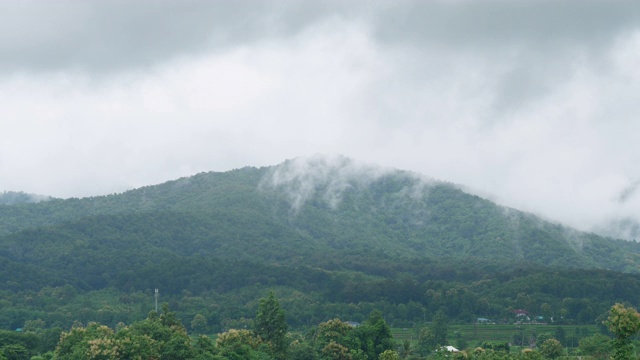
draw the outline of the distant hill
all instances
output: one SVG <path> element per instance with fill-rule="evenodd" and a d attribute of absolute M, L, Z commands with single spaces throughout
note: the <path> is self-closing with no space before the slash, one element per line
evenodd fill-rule
<path fill-rule="evenodd" d="M 0 283 L 7 292 L 38 291 L 42 288 L 69 286 L 79 292 L 112 288 L 125 293 L 160 287 L 166 293 L 219 294 L 264 286 L 276 286 L 303 293 L 323 304 L 373 301 L 424 302 L 424 312 L 448 306 L 450 316 L 466 318 L 500 307 L 516 306 L 529 293 L 537 295 L 529 301 L 537 310 L 543 302 L 560 303 L 575 293 L 586 298 L 573 310 L 588 322 L 595 310 L 608 308 L 610 301 L 634 300 L 640 284 L 640 244 L 580 232 L 495 203 L 462 190 L 459 186 L 409 172 L 360 164 L 345 157 L 318 157 L 288 160 L 276 166 L 204 173 L 112 195 L 77 199 L 53 199 L 36 203 L 22 202 L 0 205 Z M 473 294 L 473 309 L 467 309 L 448 300 L 441 303 L 424 298 L 427 290 L 444 292 L 449 286 L 456 290 L 450 294 Z"/>
<path fill-rule="evenodd" d="M 277 166 L 264 168 L 245 168 L 222 173 L 206 173 L 108 196 L 29 203 L 0 207 L 0 241 L 11 248 L 0 252 L 11 259 L 44 265 L 64 254 L 80 252 L 86 247 L 99 250 L 102 257 L 117 249 L 125 253 L 168 252 L 177 256 L 208 255 L 231 259 L 243 259 L 268 263 L 313 264 L 316 258 L 338 257 L 358 259 L 377 258 L 399 261 L 411 259 L 446 259 L 496 263 L 525 263 L 572 268 L 599 268 L 636 273 L 640 267 L 640 246 L 635 243 L 604 238 L 541 220 L 533 215 L 500 206 L 480 197 L 466 193 L 455 185 L 429 179 L 413 173 L 363 165 L 346 158 L 316 158 L 291 160 Z M 38 247 L 47 247 L 46 259 L 36 251 Z M 128 241 L 134 234 L 136 241 Z"/>

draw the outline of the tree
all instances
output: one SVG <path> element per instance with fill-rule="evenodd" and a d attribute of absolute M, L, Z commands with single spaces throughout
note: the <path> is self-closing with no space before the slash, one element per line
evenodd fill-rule
<path fill-rule="evenodd" d="M 547 303 L 543 303 L 540 307 L 540 309 L 545 320 L 546 321 L 547 321 L 551 318 L 552 310 L 551 305 Z"/>
<path fill-rule="evenodd" d="M 392 350 L 385 350 L 384 352 L 380 354 L 379 359 L 382 360 L 400 360 L 400 358 L 399 354 Z"/>
<path fill-rule="evenodd" d="M 555 339 L 549 339 L 545 341 L 540 345 L 540 351 L 545 358 L 554 359 L 562 355 L 563 351 L 563 347 L 559 341 Z"/>
<path fill-rule="evenodd" d="M 436 348 L 437 344 L 435 341 L 435 337 L 431 328 L 427 327 L 422 328 L 419 334 L 418 347 L 419 352 L 423 355 L 425 355 L 432 351 Z"/>
<path fill-rule="evenodd" d="M 562 344 L 566 345 L 566 333 L 563 327 L 561 326 L 557 326 L 555 329 L 554 334 L 554 338 L 560 342 Z"/>
<path fill-rule="evenodd" d="M 401 358 L 405 359 L 412 355 L 413 355 L 414 351 L 411 341 L 409 339 L 405 339 L 402 344 L 401 348 L 400 349 L 400 354 Z"/>
<path fill-rule="evenodd" d="M 63 332 L 55 352 L 55 358 L 60 360 L 97 359 L 111 360 L 156 359 L 167 360 L 190 359 L 194 358 L 196 354 L 195 349 L 191 345 L 191 340 L 187 334 L 186 330 L 166 306 L 164 313 L 159 317 L 155 316 L 122 328 L 116 333 L 106 326 L 91 322 L 87 327 L 74 327 L 68 332 Z"/>
<path fill-rule="evenodd" d="M 29 320 L 25 321 L 25 323 L 23 327 L 23 331 L 26 333 L 29 332 L 38 332 L 43 329 L 44 329 L 46 324 L 43 320 L 39 319 L 35 320 Z"/>
<path fill-rule="evenodd" d="M 333 341 L 330 341 L 322 350 L 321 358 L 324 360 L 354 360 L 348 348 Z"/>
<path fill-rule="evenodd" d="M 521 351 L 521 354 L 520 359 L 523 360 L 542 360 L 542 356 L 539 352 L 529 348 L 526 348 Z"/>
<path fill-rule="evenodd" d="M 254 333 L 248 330 L 240 330 L 232 329 L 219 335 L 216 340 L 216 346 L 220 352 L 225 358 L 240 359 L 249 358 L 252 353 L 262 347 L 266 347 L 260 338 L 256 337 Z"/>
<path fill-rule="evenodd" d="M 419 338 L 419 348 L 422 353 L 425 354 L 441 346 L 446 345 L 446 335 L 448 328 L 448 320 L 446 316 L 442 311 L 438 311 L 434 317 L 431 326 L 422 329 Z"/>
<path fill-rule="evenodd" d="M 210 355 L 211 356 L 217 353 L 217 350 L 215 344 L 208 336 L 204 335 L 200 335 L 196 340 L 194 347 L 200 358 L 205 358 Z"/>
<path fill-rule="evenodd" d="M 445 346 L 447 341 L 446 336 L 448 329 L 448 319 L 442 311 L 438 311 L 433 318 L 432 329 L 434 336 L 434 338 L 436 345 Z"/>
<path fill-rule="evenodd" d="M 11 345 L 6 345 L 0 349 L 0 353 L 8 360 L 25 360 L 29 359 L 28 350 L 23 346 L 19 344 L 9 344 Z"/>
<path fill-rule="evenodd" d="M 62 360 L 72 360 L 89 358 L 89 355 L 102 355 L 104 359 L 110 356 L 115 354 L 108 350 L 114 346 L 107 347 L 106 345 L 113 337 L 114 331 L 105 326 L 95 323 L 91 323 L 86 327 L 74 327 L 68 332 L 63 332 L 55 352 L 55 358 Z"/>
<path fill-rule="evenodd" d="M 287 348 L 286 333 L 287 335 L 288 325 L 285 318 L 285 312 L 281 308 L 278 300 L 271 290 L 266 298 L 260 298 L 258 308 L 254 322 L 254 332 L 259 338 L 268 343 L 274 354 L 278 354 L 282 355 L 286 352 Z"/>
<path fill-rule="evenodd" d="M 501 352 L 507 354 L 510 352 L 510 348 L 509 343 L 503 342 L 505 343 L 495 343 L 488 341 L 483 341 L 481 345 L 481 348 L 487 350 L 491 350 L 497 352 Z"/>
<path fill-rule="evenodd" d="M 609 337 L 602 334 L 594 334 L 594 335 L 581 339 L 579 343 L 579 347 L 581 354 L 588 355 L 600 360 L 604 360 L 610 358 L 610 353 L 611 355 L 613 349 L 611 340 Z"/>
<path fill-rule="evenodd" d="M 186 329 L 178 319 L 175 313 L 170 311 L 167 303 L 163 304 L 163 312 L 159 316 L 153 311 L 149 313 L 149 317 L 142 321 L 134 323 L 130 326 L 120 331 L 116 335 L 116 339 L 122 343 L 127 343 L 131 338 L 131 344 L 122 349 L 126 349 L 128 356 L 135 356 L 136 352 L 152 355 L 157 353 L 160 359 L 178 359 L 193 358 L 195 351 L 191 344 L 191 340 L 187 333 Z"/>
<path fill-rule="evenodd" d="M 387 350 L 391 350 L 395 348 L 395 346 L 390 328 L 382 316 L 382 314 L 379 310 L 375 310 L 370 315 L 366 322 L 355 329 L 356 332 L 360 340 L 362 350 L 364 351 L 369 358 L 377 358 L 382 353 Z"/>
<path fill-rule="evenodd" d="M 289 352 L 289 359 L 294 360 L 317 360 L 318 358 L 317 354 L 315 350 L 308 342 L 301 340 L 294 340 L 290 345 L 288 350 Z"/>
<path fill-rule="evenodd" d="M 191 329 L 196 333 L 202 333 L 206 331 L 207 325 L 207 321 L 206 317 L 201 314 L 196 314 L 193 319 L 191 323 Z"/>
<path fill-rule="evenodd" d="M 346 344 L 350 342 L 349 336 L 353 327 L 337 318 L 319 324 L 317 332 L 317 338 L 319 342 L 325 345 L 332 341 L 341 344 Z"/>
<path fill-rule="evenodd" d="M 162 306 L 163 312 L 160 316 L 159 319 L 163 326 L 171 327 L 172 326 L 178 326 L 182 327 L 182 325 L 178 319 L 175 313 L 170 311 L 169 308 L 169 304 L 167 303 L 163 303 Z"/>
<path fill-rule="evenodd" d="M 554 339 L 554 337 L 551 333 L 545 332 L 546 333 L 541 333 L 537 335 L 536 340 L 537 343 L 540 344 L 544 343 L 545 341 L 550 339 Z"/>
<path fill-rule="evenodd" d="M 316 343 L 315 345 L 318 351 L 323 354 L 333 354 L 334 358 L 342 352 L 337 349 L 346 348 L 348 353 L 351 350 L 360 350 L 360 339 L 352 326 L 336 318 L 319 324 L 316 334 Z M 341 346 L 329 345 L 333 343 Z M 353 357 L 350 353 L 349 357 Z M 326 357 L 330 355 L 322 355 Z"/>
<path fill-rule="evenodd" d="M 640 329 L 640 315 L 634 308 L 630 307 L 628 308 L 623 305 L 618 303 L 611 308 L 607 319 L 604 323 L 615 336 L 614 343 L 614 349 L 613 360 L 624 360 L 631 359 L 633 352 L 633 346 L 630 339 L 633 335 L 637 334 Z"/>

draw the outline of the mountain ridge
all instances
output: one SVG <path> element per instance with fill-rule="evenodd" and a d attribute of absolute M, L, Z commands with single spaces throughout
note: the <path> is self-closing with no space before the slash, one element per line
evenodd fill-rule
<path fill-rule="evenodd" d="M 248 245 L 222 253 L 230 257 L 243 257 L 247 254 L 267 262 L 288 255 L 294 258 L 311 256 L 312 248 L 352 256 L 369 251 L 399 259 L 444 258 L 457 259 L 474 258 L 500 262 L 528 261 L 548 266 L 613 269 L 619 271 L 638 272 L 640 247 L 620 240 L 607 239 L 539 219 L 533 215 L 499 205 L 475 195 L 464 192 L 458 186 L 404 171 L 365 165 L 343 157 L 316 157 L 290 160 L 276 166 L 259 168 L 246 167 L 225 172 L 207 172 L 117 194 L 79 199 L 51 200 L 41 203 L 0 206 L 0 233 L 5 241 L 25 230 L 69 226 L 90 217 L 129 216 L 151 219 L 155 213 L 173 213 L 187 225 L 192 220 L 205 230 L 190 238 L 190 229 L 174 230 L 186 225 L 177 225 L 173 231 L 182 232 L 182 238 L 201 245 L 213 240 L 226 242 L 227 249 L 234 249 L 240 237 Z M 285 255 L 270 250 L 255 254 L 248 248 L 265 245 L 282 250 Z M 207 234 L 219 234 L 217 240 Z M 169 241 L 164 246 L 172 249 Z"/>
<path fill-rule="evenodd" d="M 208 172 L 111 195 L 79 199 L 55 199 L 33 204 L 0 205 L 0 327 L 13 329 L 39 317 L 53 326 L 69 327 L 75 321 L 96 321 L 111 325 L 146 317 L 155 289 L 159 289 L 172 308 L 180 310 L 183 321 L 191 321 L 196 314 L 204 314 L 217 332 L 255 312 L 256 300 L 268 289 L 276 289 L 286 301 L 292 324 L 303 326 L 337 317 L 363 319 L 374 308 L 384 309 L 397 326 L 410 326 L 415 321 L 424 321 L 442 309 L 450 318 L 470 322 L 476 317 L 511 317 L 510 308 L 525 308 L 535 312 L 547 303 L 556 315 L 565 314 L 570 320 L 589 325 L 614 302 L 640 302 L 640 249 L 637 243 L 608 239 L 545 221 L 527 213 L 501 206 L 450 184 L 401 170 L 375 168 L 346 158 L 293 159 L 276 166 L 259 168 L 247 167 L 226 172 Z"/>

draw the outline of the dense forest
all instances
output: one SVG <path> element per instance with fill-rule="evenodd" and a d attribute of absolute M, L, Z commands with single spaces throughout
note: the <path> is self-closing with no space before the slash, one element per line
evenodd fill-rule
<path fill-rule="evenodd" d="M 191 333 L 164 302 L 162 312 L 150 311 L 146 319 L 126 324 L 119 322 L 114 328 L 90 321 L 86 326 L 76 321 L 70 330 L 49 329 L 44 330 L 36 324 L 23 332 L 0 331 L 0 359 L 40 359 L 68 360 L 89 359 L 170 359 L 227 360 L 231 359 L 294 360 L 366 360 L 370 359 L 393 360 L 435 360 L 451 358 L 459 360 L 518 360 L 570 358 L 607 359 L 622 360 L 635 358 L 635 337 L 640 331 L 640 314 L 633 308 L 618 304 L 612 306 L 602 324 L 606 328 L 602 333 L 585 334 L 579 339 L 571 338 L 571 348 L 566 347 L 569 341 L 563 326 L 557 326 L 554 332 L 515 333 L 511 342 L 482 341 L 471 347 L 454 332 L 458 348 L 446 344 L 452 341 L 447 316 L 439 311 L 429 324 L 424 323 L 417 327 L 415 340 L 398 341 L 380 311 L 374 309 L 363 323 L 347 322 L 334 318 L 302 331 L 291 331 L 283 309 L 274 293 L 270 291 L 267 296 L 259 299 L 255 317 L 246 321 L 244 326 L 233 328 L 213 336 L 202 334 L 207 319 L 198 314 L 191 323 Z M 578 339 L 579 346 L 572 345 Z"/>
<path fill-rule="evenodd" d="M 333 319 L 365 323 L 372 313 L 379 310 L 389 326 L 410 328 L 433 322 L 439 313 L 451 323 L 474 323 L 479 317 L 499 323 L 533 322 L 601 326 L 613 303 L 640 304 L 640 244 L 606 238 L 542 220 L 536 216 L 505 207 L 461 190 L 458 186 L 402 171 L 363 166 L 346 159 L 290 160 L 275 167 L 239 169 L 222 173 L 206 173 L 112 195 L 77 199 L 36 198 L 23 193 L 5 193 L 0 206 L 0 328 L 9 331 L 21 329 L 50 335 L 95 322 L 114 330 L 120 323 L 132 324 L 146 320 L 154 305 L 154 289 L 159 289 L 161 302 L 166 302 L 177 320 L 188 328 L 197 319 L 198 333 L 209 334 L 250 327 L 261 297 L 273 289 L 287 315 L 287 325 L 302 332 Z"/>

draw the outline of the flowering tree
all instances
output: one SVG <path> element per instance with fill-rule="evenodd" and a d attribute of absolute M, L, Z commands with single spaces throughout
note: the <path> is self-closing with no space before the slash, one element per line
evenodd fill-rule
<path fill-rule="evenodd" d="M 614 345 L 614 349 L 613 360 L 624 360 L 631 359 L 633 354 L 633 346 L 630 339 L 633 335 L 637 334 L 640 330 L 640 315 L 634 308 L 630 307 L 628 308 L 623 305 L 618 303 L 613 306 L 610 310 L 608 319 L 603 322 L 615 336 Z"/>

